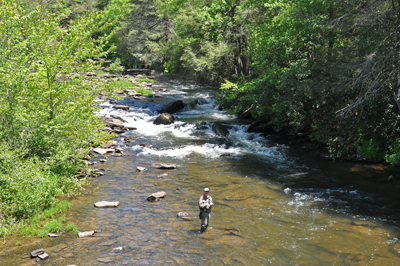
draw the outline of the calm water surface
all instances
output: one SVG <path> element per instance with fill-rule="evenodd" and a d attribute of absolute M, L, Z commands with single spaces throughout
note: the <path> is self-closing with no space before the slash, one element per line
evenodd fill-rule
<path fill-rule="evenodd" d="M 294 143 L 289 148 L 276 144 L 285 141 L 276 137 L 246 133 L 248 125 L 242 125 L 236 117 L 220 111 L 213 97 L 214 89 L 158 77 L 156 85 L 168 88 L 161 99 L 137 101 L 126 99 L 122 102 L 131 106 L 130 112 L 112 109 L 109 103 L 102 103 L 104 109 L 99 113 L 109 116 L 113 114 L 125 118 L 127 126 L 135 126 L 137 130 L 126 133 L 136 137 L 133 144 L 125 145 L 123 138 L 119 138 L 119 145 L 128 151 L 123 157 L 109 157 L 105 164 L 98 163 L 96 167 L 105 170 L 105 175 L 91 181 L 95 192 L 72 201 L 73 207 L 67 214 L 67 222 L 74 222 L 81 231 L 102 230 L 93 237 L 80 238 L 67 232 L 58 238 L 32 239 L 22 239 L 22 246 L 11 245 L 20 238 L 11 239 L 1 248 L 0 265 L 31 265 L 37 263 L 32 260 L 20 258 L 36 249 L 45 248 L 50 258 L 39 263 L 45 265 L 256 265 L 400 265 L 399 197 L 393 192 L 395 182 L 390 183 L 378 182 L 381 177 L 379 166 L 369 166 L 333 162 L 313 155 L 296 153 Z M 199 99 L 200 104 L 175 114 L 179 121 L 169 126 L 156 126 L 152 124 L 157 115 L 154 111 L 164 104 L 180 98 L 186 103 Z M 204 187 L 210 188 L 214 203 L 210 229 L 201 235 L 197 203 Z M 227 138 L 217 137 L 210 127 L 215 120 L 229 127 L 230 134 Z M 120 201 L 120 207 L 109 209 L 97 209 L 92 205 L 100 200 Z M 151 168 L 151 162 L 177 163 L 177 170 L 160 170 Z M 151 203 L 146 200 L 147 196 L 158 191 L 166 191 L 167 197 L 161 201 Z M 210 123 L 202 130 L 196 130 L 194 126 L 198 121 L 206 121 Z M 184 219 L 177 216 L 178 212 L 186 212 L 190 216 Z M 146 167 L 148 171 L 136 172 L 136 166 Z M 122 246 L 122 251 L 112 250 Z"/>

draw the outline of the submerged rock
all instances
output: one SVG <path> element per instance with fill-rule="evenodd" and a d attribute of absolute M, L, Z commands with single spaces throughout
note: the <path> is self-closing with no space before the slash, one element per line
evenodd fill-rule
<path fill-rule="evenodd" d="M 196 123 L 195 127 L 198 131 L 199 130 L 207 129 L 207 122 L 203 121 L 199 121 L 201 122 Z"/>
<path fill-rule="evenodd" d="M 214 123 L 212 128 L 215 133 L 220 136 L 225 136 L 229 135 L 229 132 L 227 128 L 221 124 L 217 122 Z"/>
<path fill-rule="evenodd" d="M 190 213 L 184 212 L 179 212 L 178 214 L 178 218 L 179 217 L 185 220 L 195 220 L 196 218 L 196 216 L 192 215 L 188 214 Z"/>
<path fill-rule="evenodd" d="M 151 166 L 152 168 L 163 169 L 176 169 L 177 167 L 177 165 L 172 163 L 152 163 Z"/>
<path fill-rule="evenodd" d="M 147 199 L 149 201 L 157 201 L 166 196 L 166 192 L 162 191 L 158 192 L 157 192 L 150 195 Z"/>

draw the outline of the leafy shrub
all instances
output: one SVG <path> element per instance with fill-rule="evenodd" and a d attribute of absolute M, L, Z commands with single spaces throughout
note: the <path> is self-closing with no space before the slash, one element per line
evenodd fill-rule
<path fill-rule="evenodd" d="M 118 57 L 113 63 L 111 63 L 108 69 L 111 73 L 118 73 L 124 70 L 124 66 L 121 66 L 121 61 Z"/>
<path fill-rule="evenodd" d="M 394 165 L 399 166 L 400 164 L 400 139 L 398 139 L 389 147 L 390 153 L 385 155 L 385 158 L 386 162 Z"/>
<path fill-rule="evenodd" d="M 362 143 L 357 149 L 358 152 L 365 157 L 373 159 L 378 162 L 383 160 L 386 156 L 386 152 L 385 145 L 380 144 L 374 139 L 370 139 L 370 140 L 362 142 Z"/>

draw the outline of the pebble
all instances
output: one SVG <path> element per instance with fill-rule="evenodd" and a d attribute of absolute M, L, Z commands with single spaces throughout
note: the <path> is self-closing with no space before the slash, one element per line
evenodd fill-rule
<path fill-rule="evenodd" d="M 50 256 L 46 253 L 44 253 L 42 254 L 37 256 L 42 260 L 44 260 L 48 258 Z"/>

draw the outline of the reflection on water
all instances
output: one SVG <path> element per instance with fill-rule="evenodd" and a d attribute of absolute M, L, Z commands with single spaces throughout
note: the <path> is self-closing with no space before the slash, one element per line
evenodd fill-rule
<path fill-rule="evenodd" d="M 176 114 L 182 121 L 170 126 L 151 126 L 156 116 L 151 110 L 157 109 L 157 103 L 148 102 L 148 109 L 139 108 L 127 113 L 104 108 L 104 114 L 116 112 L 139 130 L 132 133 L 136 140 L 125 157 L 109 157 L 108 162 L 99 166 L 105 170 L 105 175 L 92 181 L 98 188 L 91 195 L 81 197 L 73 201 L 73 208 L 67 215 L 67 221 L 76 223 L 81 231 L 102 230 L 93 237 L 83 238 L 67 233 L 58 238 L 30 239 L 22 240 L 22 247 L 5 247 L 0 258 L 0 265 L 33 265 L 31 259 L 21 259 L 35 249 L 44 248 L 50 256 L 42 265 L 157 265 L 204 265 L 396 265 L 400 265 L 400 251 L 398 218 L 398 209 L 386 203 L 382 195 L 347 183 L 338 176 L 345 174 L 356 179 L 356 173 L 342 171 L 326 173 L 315 163 L 311 166 L 301 162 L 284 149 L 279 148 L 260 136 L 246 133 L 244 127 L 235 123 L 231 116 L 217 110 L 210 90 L 169 83 L 169 87 L 175 89 L 165 97 L 182 97 L 187 100 L 200 97 L 209 104 L 198 112 Z M 197 203 L 204 187 L 210 187 L 214 203 L 210 229 L 204 234 L 199 233 L 200 225 Z M 193 123 L 208 117 L 226 122 L 231 134 L 226 140 L 214 136 L 210 127 L 200 132 L 194 130 Z M 97 209 L 92 204 L 101 200 L 120 201 L 119 208 Z M 151 162 L 168 162 L 178 164 L 177 170 L 160 170 L 151 168 Z M 166 199 L 151 203 L 145 199 L 152 193 L 161 190 L 167 193 Z M 138 165 L 149 169 L 143 172 L 135 172 Z M 180 211 L 188 213 L 189 217 L 182 218 L 177 215 Z M 340 168 L 339 163 L 332 167 Z M 138 144 L 147 144 L 144 148 Z"/>

